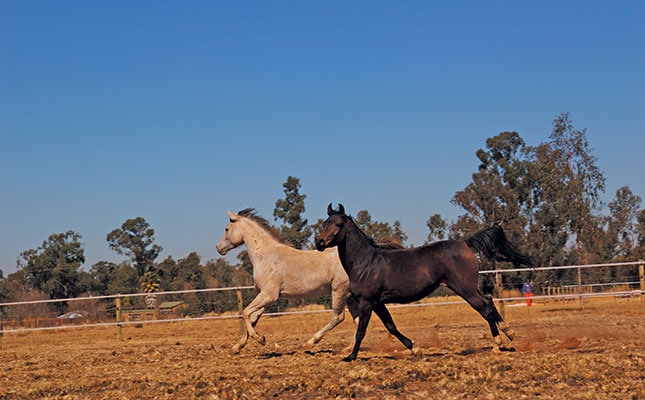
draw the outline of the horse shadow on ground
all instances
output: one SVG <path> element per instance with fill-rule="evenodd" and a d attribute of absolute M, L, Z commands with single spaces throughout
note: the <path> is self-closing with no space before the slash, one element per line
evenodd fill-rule
<path fill-rule="evenodd" d="M 273 352 L 264 353 L 258 354 L 257 358 L 262 359 L 281 358 L 279 357 L 294 355 L 298 352 L 294 351 L 284 352 L 278 352 L 273 351 Z"/>
<path fill-rule="evenodd" d="M 416 355 L 412 354 L 396 354 L 390 355 L 380 354 L 358 357 L 357 360 L 364 361 L 377 360 L 381 359 L 390 360 L 394 360 L 412 358 L 440 358 L 452 355 L 463 356 L 470 356 L 493 351 L 493 347 L 489 346 L 488 347 L 478 348 L 467 348 L 456 352 L 446 351 L 436 351 L 430 352 L 421 350 L 420 354 Z M 257 355 L 257 359 L 270 359 L 296 355 L 300 353 L 300 351 L 286 351 L 282 352 L 272 351 L 273 352 L 262 353 Z M 310 356 L 315 356 L 323 354 L 331 354 L 336 353 L 331 349 L 322 349 L 320 350 L 305 350 L 303 353 Z M 513 347 L 502 347 L 499 352 L 514 352 L 517 350 Z"/>
<path fill-rule="evenodd" d="M 281 352 L 271 351 L 273 352 L 261 353 L 256 357 L 260 359 L 264 359 L 279 358 L 285 356 L 290 356 L 294 355 L 299 354 L 299 351 L 289 351 Z M 330 349 L 323 349 L 321 350 L 305 350 L 303 354 L 314 356 L 320 354 L 330 354 L 334 351 Z"/>
<path fill-rule="evenodd" d="M 467 356 L 484 353 L 494 351 L 492 346 L 489 346 L 477 349 L 473 348 L 467 348 L 460 351 L 453 353 L 460 356 Z M 516 352 L 516 348 L 514 347 L 500 347 L 499 352 Z"/>

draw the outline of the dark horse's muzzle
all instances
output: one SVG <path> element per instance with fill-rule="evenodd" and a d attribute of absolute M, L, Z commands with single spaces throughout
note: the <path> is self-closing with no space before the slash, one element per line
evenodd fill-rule
<path fill-rule="evenodd" d="M 315 239 L 315 245 L 317 250 L 319 251 L 323 251 L 327 248 L 327 244 L 325 240 L 323 238 L 317 237 Z"/>

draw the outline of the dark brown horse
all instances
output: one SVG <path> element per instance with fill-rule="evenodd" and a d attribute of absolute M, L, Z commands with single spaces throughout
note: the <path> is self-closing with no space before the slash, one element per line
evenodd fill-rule
<path fill-rule="evenodd" d="M 501 227 L 497 225 L 479 232 L 464 241 L 446 240 L 415 248 L 397 250 L 387 249 L 377 245 L 361 231 L 350 216 L 346 215 L 343 205 L 339 203 L 339 208 L 336 212 L 329 204 L 328 217 L 323 223 L 322 230 L 315 238 L 316 248 L 321 251 L 329 247 L 337 246 L 341 262 L 350 279 L 350 292 L 359 305 L 359 318 L 353 350 L 344 360 L 351 361 L 356 359 L 361 342 L 365 335 L 372 311 L 380 318 L 389 332 L 400 340 L 406 348 L 412 350 L 413 342 L 398 331 L 385 304 L 390 303 L 408 303 L 422 299 L 432 293 L 442 282 L 465 300 L 488 322 L 497 351 L 501 343 L 499 328 L 512 341 L 513 333 L 506 325 L 490 297 L 482 295 L 478 289 L 478 264 L 475 251 L 493 259 L 528 265 L 529 258 L 517 252 L 507 240 Z"/>

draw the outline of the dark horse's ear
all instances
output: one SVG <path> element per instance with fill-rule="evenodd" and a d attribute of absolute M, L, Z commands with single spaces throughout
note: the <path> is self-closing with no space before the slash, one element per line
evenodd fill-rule
<path fill-rule="evenodd" d="M 328 205 L 327 214 L 330 216 L 335 213 L 340 213 L 345 214 L 345 210 L 343 205 L 339 203 L 339 206 L 338 211 L 334 211 L 332 207 L 332 203 L 331 203 Z"/>

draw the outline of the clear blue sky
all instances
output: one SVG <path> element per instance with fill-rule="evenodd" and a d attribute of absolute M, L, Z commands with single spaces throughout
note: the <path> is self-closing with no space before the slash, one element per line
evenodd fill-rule
<path fill-rule="evenodd" d="M 82 235 L 88 267 L 99 260 L 120 261 L 124 258 L 109 250 L 105 236 L 129 218 L 143 216 L 156 231 L 156 243 L 165 248 L 160 258 L 183 258 L 194 250 L 205 260 L 218 257 L 215 248 L 227 220 L 226 211 L 252 207 L 271 222 L 275 201 L 284 196 L 282 185 L 290 174 L 300 179 L 310 223 L 325 216 L 326 204 L 342 202 L 352 215 L 365 208 L 377 221 L 400 221 L 412 245 L 422 244 L 427 235 L 426 220 L 435 212 L 452 221 L 463 211 L 449 203 L 453 194 L 467 185 L 477 168 L 476 150 L 485 147 L 485 140 L 503 131 L 517 131 L 529 146 L 547 141 L 555 115 L 569 111 L 576 129 L 586 129 L 589 143 L 607 180 L 605 201 L 610 201 L 619 187 L 626 185 L 645 199 L 645 1 L 458 1 L 358 2 L 268 1 L 227 2 L 209 1 L 0 1 L 0 268 L 6 274 L 15 271 L 19 252 L 39 247 L 50 234 L 74 230 Z"/>

